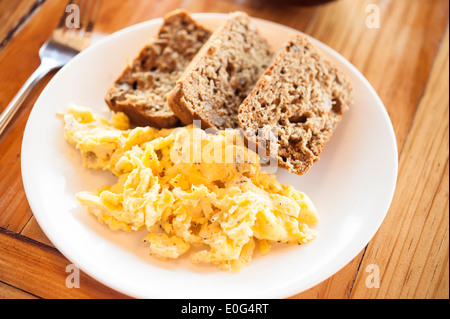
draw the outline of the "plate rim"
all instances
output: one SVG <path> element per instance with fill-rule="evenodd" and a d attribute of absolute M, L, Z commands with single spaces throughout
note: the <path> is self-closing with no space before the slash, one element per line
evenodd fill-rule
<path fill-rule="evenodd" d="M 34 106 L 40 103 L 41 97 L 45 95 L 52 82 L 58 81 L 64 69 L 69 67 L 76 62 L 79 58 L 101 46 L 106 42 L 122 35 L 139 29 L 161 24 L 164 18 L 160 17 L 132 25 L 117 31 L 108 35 L 83 51 L 57 72 L 43 90 L 35 103 L 27 121 L 22 140 L 21 151 L 21 166 L 22 180 L 26 196 L 34 217 L 45 234 L 55 247 L 70 261 L 75 263 L 85 273 L 96 280 L 116 291 L 135 298 L 150 298 L 159 299 L 168 297 L 161 297 L 154 293 L 152 296 L 144 295 L 128 290 L 126 287 L 119 287 L 100 272 L 94 271 L 90 268 L 85 266 L 83 258 L 79 258 L 77 253 L 69 250 L 58 242 L 58 241 L 45 223 L 41 223 L 42 219 L 41 213 L 34 213 L 39 211 L 28 181 L 29 176 L 25 167 L 27 150 L 24 143 L 30 134 L 30 123 L 34 113 L 38 112 Z M 374 88 L 359 70 L 351 63 L 339 53 L 324 43 L 298 30 L 272 21 L 254 17 L 250 18 L 261 23 L 274 25 L 278 28 L 283 28 L 287 31 L 293 33 L 299 33 L 305 35 L 315 45 L 333 55 L 356 75 L 371 92 L 376 99 L 376 104 L 380 106 L 384 119 L 387 123 L 389 128 L 389 134 L 394 148 L 395 160 L 392 164 L 395 173 L 390 186 L 390 196 L 389 201 L 386 201 L 383 217 L 379 219 L 379 224 L 372 228 L 374 231 L 367 235 L 364 245 L 360 244 L 361 248 L 355 248 L 350 251 L 346 251 L 345 257 L 340 258 L 338 263 L 333 263 L 333 267 L 327 266 L 328 270 L 326 275 L 320 276 L 314 281 L 299 290 L 295 281 L 282 285 L 282 291 L 265 293 L 263 297 L 268 298 L 286 298 L 305 291 L 315 286 L 334 275 L 348 264 L 352 260 L 357 257 L 358 253 L 363 250 L 376 234 L 384 220 L 392 203 L 396 188 L 398 176 L 398 149 L 395 132 L 391 120 L 384 104 Z M 190 13 L 194 19 L 210 19 L 215 17 L 219 19 L 223 19 L 229 15 L 226 13 Z M 83 262 L 79 263 L 81 259 Z"/>

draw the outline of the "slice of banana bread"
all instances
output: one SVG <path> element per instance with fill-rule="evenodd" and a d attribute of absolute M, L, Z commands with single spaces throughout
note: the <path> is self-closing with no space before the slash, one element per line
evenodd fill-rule
<path fill-rule="evenodd" d="M 300 175 L 308 171 L 317 160 L 351 102 L 353 89 L 348 79 L 324 57 L 316 49 L 305 36 L 299 34 L 293 36 L 291 40 L 281 49 L 252 91 L 239 108 L 239 124 L 245 135 L 246 139 L 276 156 L 280 166 Z M 265 141 L 263 136 L 267 136 L 270 129 L 276 137 L 275 142 Z"/>
<path fill-rule="evenodd" d="M 167 95 L 174 87 L 178 78 L 210 36 L 211 32 L 197 24 L 186 11 L 178 10 L 165 15 L 163 24 L 156 37 L 145 46 L 140 53 L 124 71 L 107 93 L 105 99 L 110 108 L 115 111 L 121 111 L 128 115 L 132 123 L 139 126 L 150 126 L 162 128 L 173 127 L 179 125 L 179 120 L 167 105 Z"/>
<path fill-rule="evenodd" d="M 240 12 L 233 12 L 229 17 L 211 36 L 180 78 L 172 92 L 168 96 L 169 106 L 178 118 L 187 125 L 192 123 L 196 119 L 201 120 L 202 128 L 212 128 L 221 129 L 238 127 L 237 115 L 239 106 L 251 90 L 258 79 L 269 64 L 272 57 L 272 50 L 265 39 L 261 36 L 247 14 Z"/>

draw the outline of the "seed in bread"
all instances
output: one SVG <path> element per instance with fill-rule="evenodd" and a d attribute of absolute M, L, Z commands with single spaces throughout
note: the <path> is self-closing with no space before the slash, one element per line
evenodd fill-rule
<path fill-rule="evenodd" d="M 239 124 L 247 140 L 277 157 L 279 166 L 299 175 L 306 173 L 317 160 L 341 119 L 343 114 L 348 108 L 352 98 L 352 87 L 345 75 L 341 72 L 325 58 L 305 36 L 299 34 L 293 36 L 291 40 L 281 49 L 255 87 L 239 108 Z M 277 137 L 274 144 L 264 140 L 261 133 L 272 129 Z"/>
<path fill-rule="evenodd" d="M 269 64 L 273 54 L 271 49 L 267 42 L 259 33 L 247 14 L 240 12 L 235 12 L 214 32 L 177 82 L 175 87 L 168 97 L 169 106 L 185 125 L 191 124 L 196 119 L 201 120 L 202 128 L 210 128 L 221 129 L 238 127 L 237 115 L 239 106 L 251 90 L 258 79 Z"/>
<path fill-rule="evenodd" d="M 167 105 L 167 95 L 174 87 L 178 78 L 210 36 L 211 32 L 197 24 L 186 11 L 178 10 L 169 14 L 164 18 L 164 22 L 156 37 L 143 48 L 140 53 L 124 71 L 107 93 L 105 99 L 110 108 L 115 111 L 121 111 L 128 115 L 132 123 L 139 126 L 151 126 L 161 128 L 175 127 L 179 124 L 179 120 Z"/>

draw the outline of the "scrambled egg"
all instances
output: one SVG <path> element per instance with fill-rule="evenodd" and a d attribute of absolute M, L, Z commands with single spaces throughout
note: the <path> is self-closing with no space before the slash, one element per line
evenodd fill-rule
<path fill-rule="evenodd" d="M 135 231 L 145 228 L 148 232 L 143 241 L 148 243 L 151 255 L 164 259 L 173 259 L 185 254 L 194 244 L 201 249 L 190 256 L 193 263 L 213 263 L 226 270 L 239 271 L 250 262 L 256 245 L 262 254 L 268 253 L 272 243 L 277 242 L 295 244 L 304 244 L 316 237 L 316 231 L 308 227 L 318 222 L 318 217 L 313 204 L 305 194 L 288 185 L 279 184 L 274 176 L 262 172 L 258 155 L 244 147 L 243 139 L 237 130 L 225 130 L 211 135 L 193 125 L 181 128 L 160 130 L 148 127 L 130 128 L 128 117 L 122 113 L 115 113 L 109 121 L 93 114 L 89 109 L 71 107 L 64 115 L 64 138 L 81 152 L 83 164 L 87 168 L 111 171 L 118 179 L 115 185 L 103 187 L 95 192 L 81 192 L 76 195 L 77 200 L 102 222 L 114 230 Z"/>

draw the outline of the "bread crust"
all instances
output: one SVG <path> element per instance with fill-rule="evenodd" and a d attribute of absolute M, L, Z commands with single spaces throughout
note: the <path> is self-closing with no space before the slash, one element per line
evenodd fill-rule
<path fill-rule="evenodd" d="M 146 113 L 135 107 L 135 105 L 130 103 L 122 105 L 117 105 L 111 101 L 108 97 L 105 97 L 105 102 L 108 104 L 109 108 L 115 112 L 122 112 L 126 114 L 134 125 L 143 127 L 148 126 L 159 128 L 171 128 L 179 126 L 181 122 L 178 117 L 174 114 L 163 115 L 159 116 L 155 115 L 150 115 Z"/>
<path fill-rule="evenodd" d="M 209 37 L 211 32 L 195 22 L 186 10 L 176 10 L 164 16 L 164 21 L 157 34 L 142 50 L 129 66 L 125 69 L 105 95 L 105 100 L 111 110 L 125 113 L 133 124 L 140 126 L 150 126 L 160 128 L 169 128 L 179 126 L 181 122 L 176 115 L 172 112 L 167 103 L 167 94 L 175 85 L 177 79 Z M 188 46 L 188 48 L 177 48 L 177 46 Z M 184 35 L 184 38 L 178 39 Z"/>
<path fill-rule="evenodd" d="M 199 120 L 202 128 L 205 129 L 209 128 L 216 129 L 210 122 L 202 118 L 199 114 L 195 113 L 192 109 L 187 106 L 183 98 L 184 96 L 183 83 L 178 83 L 168 96 L 168 101 L 171 108 L 173 112 L 180 121 L 186 125 L 192 124 L 194 120 Z"/>
<path fill-rule="evenodd" d="M 179 79 L 175 87 L 168 95 L 168 103 L 170 108 L 185 125 L 189 125 L 195 120 L 200 120 L 203 128 L 225 129 L 238 127 L 237 115 L 239 106 L 248 94 L 271 60 L 273 53 L 271 48 L 265 39 L 261 37 L 256 29 L 251 23 L 250 18 L 244 12 L 233 12 L 229 17 L 211 36 L 195 57 Z"/>
<path fill-rule="evenodd" d="M 291 40 L 281 49 L 239 109 L 239 125 L 243 132 L 247 143 L 255 144 L 260 148 L 265 149 L 277 158 L 279 166 L 299 175 L 306 173 L 319 158 L 322 152 L 352 101 L 353 87 L 344 74 L 325 58 L 305 36 L 298 34 L 292 36 Z M 261 136 L 261 132 L 274 129 L 277 134 L 277 141 L 268 142 Z"/>

